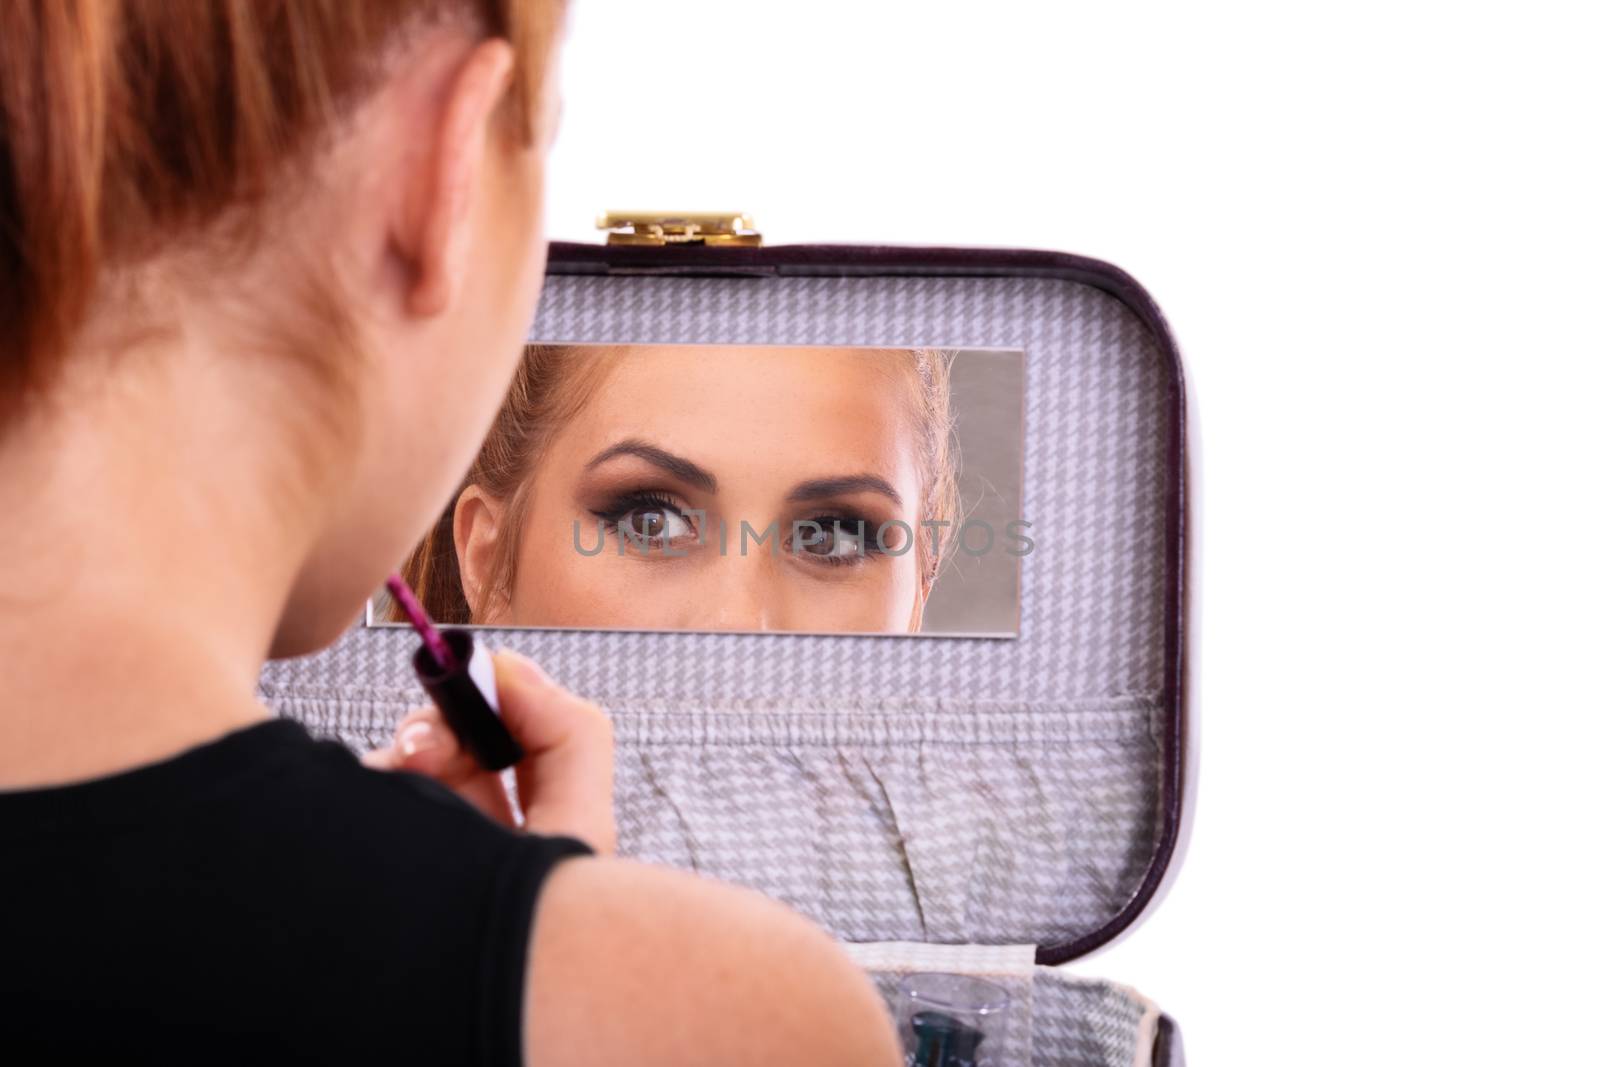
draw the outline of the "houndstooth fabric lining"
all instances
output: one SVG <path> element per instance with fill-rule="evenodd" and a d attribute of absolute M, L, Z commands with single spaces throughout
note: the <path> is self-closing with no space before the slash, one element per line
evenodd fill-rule
<path fill-rule="evenodd" d="M 1033 1067 L 1146 1067 L 1151 1061 L 1160 1009 L 1127 987 L 1101 980 L 1076 978 L 1056 968 L 1036 967 L 1032 1007 L 1032 1061 Z"/>
<path fill-rule="evenodd" d="M 1022 616 L 1016 639 L 495 631 L 485 637 L 535 657 L 558 680 L 609 709 L 618 741 L 616 797 L 621 851 L 760 888 L 852 941 L 1057 943 L 1092 932 L 1121 911 L 1141 883 L 1159 834 L 1167 472 L 1169 371 L 1147 330 L 1121 303 L 1090 287 L 1048 278 L 552 276 L 531 337 L 541 341 L 910 345 L 1023 348 L 1027 359 L 1023 512 L 1037 548 L 1022 560 Z M 424 701 L 408 667 L 415 639 L 405 630 L 355 628 L 321 655 L 267 666 L 260 692 L 280 712 L 361 749 L 384 743 L 401 714 Z"/>

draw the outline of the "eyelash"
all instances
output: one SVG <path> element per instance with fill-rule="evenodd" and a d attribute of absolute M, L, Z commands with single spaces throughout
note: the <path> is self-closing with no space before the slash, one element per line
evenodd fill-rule
<path fill-rule="evenodd" d="M 814 523 L 826 531 L 841 528 L 851 534 L 860 533 L 861 553 L 845 556 L 828 556 L 796 551 L 796 555 L 806 557 L 810 563 L 831 567 L 861 565 L 873 556 L 882 554 L 884 550 L 879 547 L 878 541 L 881 530 L 863 516 L 837 515 L 808 516 L 806 520 Z"/>
<path fill-rule="evenodd" d="M 837 556 L 798 551 L 793 552 L 811 564 L 830 567 L 857 566 L 885 551 L 877 544 L 882 530 L 861 515 L 823 514 L 806 517 L 804 521 L 812 522 L 826 531 L 841 528 L 852 535 L 859 531 L 861 551 L 856 554 Z M 613 499 L 608 507 L 590 510 L 608 531 L 617 534 L 621 519 L 634 511 L 656 511 L 671 512 L 688 522 L 683 506 L 669 498 L 653 491 L 636 491 L 623 494 Z"/>
<path fill-rule="evenodd" d="M 591 509 L 591 513 L 598 519 L 604 528 L 618 534 L 618 526 L 622 518 L 635 511 L 651 511 L 670 512 L 688 522 L 688 516 L 684 514 L 685 508 L 677 502 L 652 491 L 636 491 L 623 494 L 613 499 L 608 507 L 600 509 Z"/>

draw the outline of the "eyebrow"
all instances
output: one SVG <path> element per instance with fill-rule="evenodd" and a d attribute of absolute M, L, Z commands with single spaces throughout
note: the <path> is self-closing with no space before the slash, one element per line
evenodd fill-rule
<path fill-rule="evenodd" d="M 708 493 L 716 494 L 718 482 L 715 476 L 694 462 L 637 438 L 629 438 L 607 447 L 588 461 L 584 470 L 590 470 L 620 456 L 632 456 L 643 460 Z M 862 474 L 814 479 L 797 484 L 785 497 L 791 503 L 810 501 L 859 492 L 873 492 L 885 496 L 897 506 L 902 505 L 902 498 L 888 481 L 876 475 Z"/>
<path fill-rule="evenodd" d="M 636 438 L 629 438 L 612 445 L 594 456 L 585 466 L 585 470 L 590 470 L 616 457 L 630 455 L 643 460 L 708 493 L 716 493 L 717 480 L 710 472 L 685 458 Z"/>
<path fill-rule="evenodd" d="M 816 479 L 800 483 L 791 490 L 786 499 L 790 502 L 801 502 L 858 492 L 873 492 L 886 496 L 898 507 L 902 502 L 900 495 L 887 480 L 875 475 L 863 474 L 858 475 Z"/>

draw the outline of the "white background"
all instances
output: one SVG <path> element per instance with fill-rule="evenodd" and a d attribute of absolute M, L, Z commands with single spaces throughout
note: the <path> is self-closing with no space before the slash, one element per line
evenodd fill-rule
<path fill-rule="evenodd" d="M 1168 897 L 1129 938 L 1070 967 L 1136 985 L 1177 1017 L 1194 1064 L 1596 1062 L 1595 768 L 1600 755 L 1595 510 L 1599 257 L 1596 28 L 1580 4 L 1261 4 L 762 2 L 754 0 L 578 0 L 564 63 L 565 114 L 548 195 L 552 236 L 594 241 L 593 216 L 609 207 L 748 209 L 771 240 L 1032 246 L 1100 256 L 1131 270 L 1170 314 L 1191 376 L 1202 450 L 1199 797 L 1188 858 Z"/>

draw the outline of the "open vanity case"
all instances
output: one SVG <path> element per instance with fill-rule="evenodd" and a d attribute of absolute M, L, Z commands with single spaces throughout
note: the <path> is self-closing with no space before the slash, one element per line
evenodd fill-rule
<path fill-rule="evenodd" d="M 1087 258 L 1039 251 L 873 246 L 764 246 L 737 226 L 723 232 L 691 222 L 687 227 L 618 226 L 614 244 L 552 244 L 534 342 L 1003 347 L 1024 352 L 1021 507 L 1034 532 L 1034 550 L 1020 561 L 1020 608 L 1014 636 L 913 640 L 869 635 L 504 629 L 485 634 L 491 644 L 526 652 L 568 688 L 605 706 L 615 721 L 619 853 L 751 886 L 791 905 L 836 934 L 890 995 L 900 975 L 921 970 L 978 974 L 1008 989 L 1009 1019 L 992 1063 L 1040 1067 L 1128 1067 L 1182 1063 L 1177 1027 L 1150 1000 L 1118 982 L 1079 976 L 1072 962 L 1128 930 L 1174 873 L 1185 818 L 1188 468 L 1183 377 L 1174 341 L 1151 297 L 1122 270 Z M 409 631 L 357 624 L 324 654 L 267 665 L 259 689 L 274 710 L 361 750 L 387 743 L 399 718 L 426 701 L 409 668 L 415 638 Z"/>

